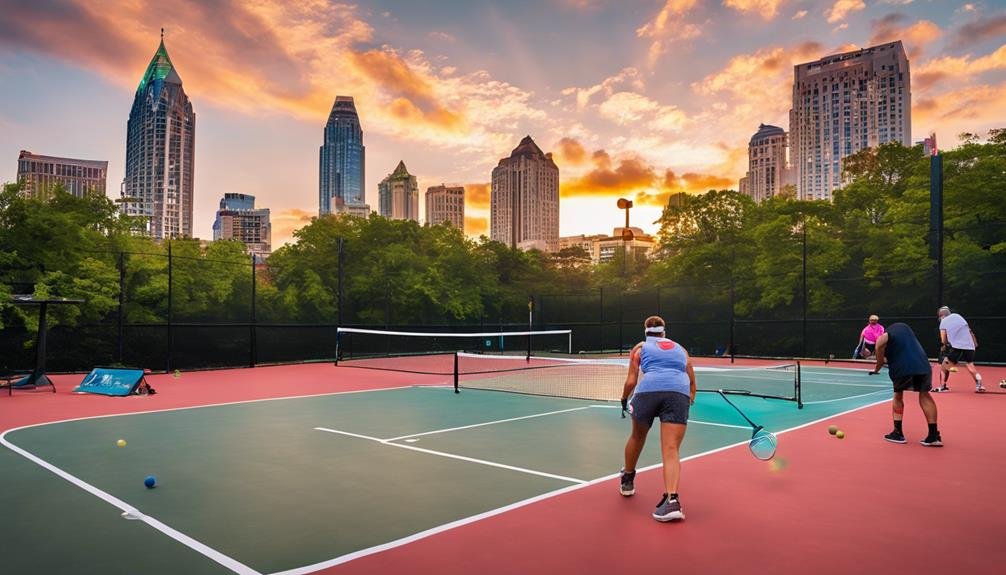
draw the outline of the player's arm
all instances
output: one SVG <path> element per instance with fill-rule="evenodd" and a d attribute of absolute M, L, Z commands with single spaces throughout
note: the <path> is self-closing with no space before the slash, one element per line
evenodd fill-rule
<path fill-rule="evenodd" d="M 888 341 L 889 334 L 885 333 L 878 337 L 875 346 L 875 365 L 874 370 L 870 373 L 875 374 L 879 373 L 885 362 L 885 355 L 886 345 Z"/>
<path fill-rule="evenodd" d="M 940 329 L 940 342 L 941 346 L 947 346 L 948 344 L 948 339 L 947 330 L 945 329 Z"/>
<path fill-rule="evenodd" d="M 630 361 L 627 376 L 623 388 L 623 393 L 621 397 L 621 402 L 623 410 L 627 408 L 627 402 L 638 382 L 640 355 L 642 343 L 638 343 L 630 353 Z"/>
<path fill-rule="evenodd" d="M 690 386 L 690 404 L 694 404 L 697 392 L 696 378 L 693 366 L 689 355 L 686 352 L 686 373 L 688 374 Z"/>

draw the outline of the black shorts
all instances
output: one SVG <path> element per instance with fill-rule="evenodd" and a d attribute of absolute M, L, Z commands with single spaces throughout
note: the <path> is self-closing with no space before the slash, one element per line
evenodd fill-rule
<path fill-rule="evenodd" d="M 973 363 L 975 354 L 975 350 L 961 349 L 950 347 L 948 352 L 945 354 L 945 358 L 951 363 L 955 364 L 960 363 Z"/>
<path fill-rule="evenodd" d="M 673 423 L 687 425 L 690 405 L 690 396 L 681 393 L 670 391 L 658 391 L 634 394 L 629 403 L 629 411 L 636 420 L 650 427 L 654 418 L 659 416 L 661 423 Z"/>
<path fill-rule="evenodd" d="M 923 374 L 909 375 L 893 381 L 893 388 L 895 392 L 912 391 L 918 392 L 929 391 L 932 389 L 932 372 Z"/>
<path fill-rule="evenodd" d="M 876 348 L 876 343 L 874 343 L 864 342 L 864 348 L 870 351 L 871 352 L 875 352 Z"/>

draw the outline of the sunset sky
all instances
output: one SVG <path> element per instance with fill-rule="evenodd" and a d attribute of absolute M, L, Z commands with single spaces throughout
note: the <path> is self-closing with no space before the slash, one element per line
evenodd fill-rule
<path fill-rule="evenodd" d="M 17 151 L 109 161 L 108 194 L 117 199 L 124 171 L 126 121 L 138 81 L 158 45 L 160 27 L 166 28 L 165 45 L 196 111 L 195 234 L 209 239 L 216 206 L 225 192 L 249 193 L 272 212 L 274 249 L 318 213 L 318 155 L 325 121 L 336 95 L 354 96 L 360 113 L 366 148 L 366 200 L 376 209 L 378 183 L 403 160 L 423 191 L 442 182 L 466 185 L 469 235 L 488 233 L 490 170 L 527 134 L 557 159 L 561 180 L 560 235 L 609 233 L 624 217 L 614 205 L 619 196 L 636 200 L 632 223 L 651 232 L 669 193 L 735 187 L 746 168 L 746 144 L 761 122 L 787 128 L 793 64 L 900 38 L 906 44 L 912 72 L 913 141 L 935 130 L 944 148 L 961 132 L 1006 127 L 1006 0 L 715 0 L 362 1 L 354 5 L 326 1 L 66 0 L 0 0 L 0 181 L 15 180 Z"/>

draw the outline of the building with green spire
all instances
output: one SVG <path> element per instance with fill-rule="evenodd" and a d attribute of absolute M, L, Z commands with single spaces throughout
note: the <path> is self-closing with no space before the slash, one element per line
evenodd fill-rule
<path fill-rule="evenodd" d="M 192 105 L 184 91 L 181 78 L 172 63 L 165 47 L 162 28 L 160 44 L 144 73 L 137 88 L 127 124 L 125 177 L 121 189 L 121 206 L 124 214 L 147 217 L 147 231 L 153 238 L 192 237 L 194 164 L 195 116 Z"/>
<path fill-rule="evenodd" d="M 395 170 L 379 183 L 379 214 L 390 219 L 409 219 L 419 221 L 419 191 L 416 177 L 408 173 L 404 161 L 400 161 Z"/>

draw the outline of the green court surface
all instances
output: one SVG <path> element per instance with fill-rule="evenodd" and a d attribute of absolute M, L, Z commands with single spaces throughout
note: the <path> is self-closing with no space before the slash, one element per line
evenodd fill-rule
<path fill-rule="evenodd" d="M 0 459 L 5 490 L 1 497 L 7 528 L 4 572 L 145 573 L 301 573 L 349 559 L 367 550 L 545 495 L 614 476 L 619 469 L 630 420 L 621 418 L 617 404 L 474 390 L 457 393 L 441 387 L 406 387 L 390 389 L 238 403 L 75 420 L 22 428 L 5 433 Z M 867 378 L 864 371 L 817 368 L 803 371 L 806 407 L 800 411 L 792 402 L 733 396 L 732 400 L 754 420 L 774 433 L 888 398 L 887 376 Z M 693 409 L 682 456 L 689 457 L 747 441 L 752 430 L 717 394 L 701 393 Z M 659 465 L 659 441 L 653 432 L 638 467 Z M 73 553 L 46 553 L 52 538 Z M 147 475 L 156 475 L 158 487 L 148 490 L 142 482 Z M 715 374 L 699 374 L 700 382 L 712 382 Z M 124 509 L 145 520 L 121 518 Z M 52 467 L 48 470 L 27 458 L 32 456 Z M 828 386 L 843 386 L 846 399 Z M 120 437 L 129 443 L 122 449 L 115 445 Z"/>

